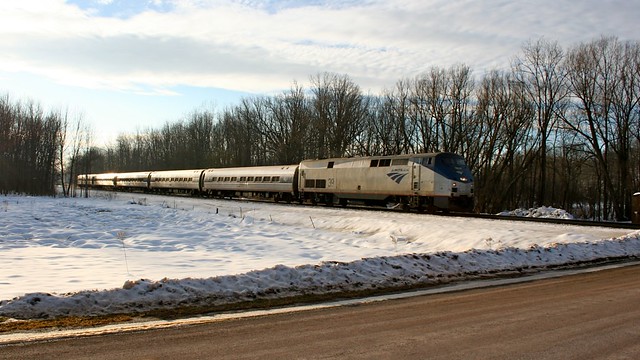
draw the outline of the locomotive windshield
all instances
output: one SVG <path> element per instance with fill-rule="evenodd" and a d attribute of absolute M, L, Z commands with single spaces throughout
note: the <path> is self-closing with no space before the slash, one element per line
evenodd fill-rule
<path fill-rule="evenodd" d="M 473 181 L 472 173 L 461 156 L 455 154 L 445 153 L 436 155 L 435 162 L 434 171 L 452 180 L 464 182 L 469 182 Z"/>

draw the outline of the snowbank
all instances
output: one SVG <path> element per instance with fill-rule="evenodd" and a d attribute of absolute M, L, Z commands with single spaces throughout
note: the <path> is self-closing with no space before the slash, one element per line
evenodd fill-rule
<path fill-rule="evenodd" d="M 564 210 L 551 207 L 542 206 L 538 208 L 523 209 L 519 209 L 508 211 L 504 211 L 496 214 L 502 216 L 531 217 L 538 218 L 545 218 L 568 219 L 574 219 L 573 215 Z"/>

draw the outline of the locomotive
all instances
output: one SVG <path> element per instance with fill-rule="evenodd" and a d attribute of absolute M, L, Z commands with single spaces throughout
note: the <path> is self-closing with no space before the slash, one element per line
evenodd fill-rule
<path fill-rule="evenodd" d="M 275 201 L 320 203 L 328 205 L 340 205 L 345 206 L 350 204 L 381 205 L 393 204 L 402 208 L 434 211 L 439 210 L 471 210 L 473 206 L 473 176 L 461 156 L 450 153 L 434 153 L 304 160 L 297 164 L 273 166 L 244 167 L 119 173 L 87 174 L 78 175 L 77 184 L 82 187 L 110 190 L 137 191 L 156 193 L 183 193 L 208 197 L 219 197 L 238 198 L 242 197 L 271 199 Z"/>

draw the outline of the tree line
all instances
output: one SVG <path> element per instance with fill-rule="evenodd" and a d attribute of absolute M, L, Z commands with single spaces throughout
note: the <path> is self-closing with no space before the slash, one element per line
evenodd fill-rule
<path fill-rule="evenodd" d="M 60 188 L 63 195 L 68 196 L 72 189 L 72 183 L 67 174 L 76 172 L 75 166 L 77 162 L 86 132 L 81 129 L 83 123 L 80 118 L 71 118 L 68 112 L 56 111 L 45 111 L 42 106 L 33 101 L 20 102 L 12 100 L 7 94 L 0 98 L 0 194 L 19 193 L 35 195 L 54 195 L 58 193 L 56 186 Z"/>
<path fill-rule="evenodd" d="M 640 187 L 640 44 L 605 36 L 566 49 L 544 38 L 529 41 L 513 59 L 509 70 L 496 70 L 476 76 L 468 65 L 460 64 L 444 67 L 434 67 L 414 77 L 399 80 L 394 87 L 379 94 L 366 94 L 346 75 L 324 73 L 313 76 L 307 89 L 294 82 L 290 89 L 277 95 L 243 98 L 239 104 L 219 111 L 199 109 L 161 127 L 119 136 L 113 144 L 104 148 L 87 148 L 78 158 L 76 168 L 87 172 L 128 171 L 292 164 L 303 159 L 445 151 L 462 154 L 475 175 L 476 211 L 496 212 L 506 209 L 547 205 L 564 208 L 579 216 L 598 219 L 629 219 L 631 212 L 631 197 Z"/>

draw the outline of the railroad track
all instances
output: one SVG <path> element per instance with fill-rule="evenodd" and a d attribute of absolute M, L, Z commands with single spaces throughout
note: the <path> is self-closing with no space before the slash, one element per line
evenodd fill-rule
<path fill-rule="evenodd" d="M 519 221 L 528 222 L 535 222 L 557 224 L 572 225 L 577 226 L 600 227 L 630 229 L 640 229 L 640 224 L 634 224 L 630 222 L 608 222 L 587 220 L 575 219 L 540 218 L 530 217 L 526 217 L 508 216 L 488 214 L 476 213 L 457 213 L 454 212 L 446 214 L 441 214 L 439 215 L 449 216 L 475 218 L 497 220 Z"/>
<path fill-rule="evenodd" d="M 422 213 L 432 215 L 447 217 L 454 217 L 471 218 L 506 221 L 527 222 L 532 222 L 567 225 L 578 226 L 615 228 L 626 229 L 640 230 L 640 224 L 636 224 L 629 222 L 599 221 L 576 219 L 543 218 L 510 216 L 498 215 L 482 213 L 458 212 L 437 212 L 433 213 L 427 212 L 417 212 L 414 210 L 410 213 Z M 253 202 L 268 203 L 276 205 L 291 205 L 295 203 L 278 202 L 267 199 L 235 198 L 207 198 L 175 193 L 177 194 L 162 194 L 162 196 L 167 196 L 186 197 L 205 200 L 215 199 L 218 200 L 244 202 Z M 347 209 L 356 209 L 372 211 L 383 211 L 406 212 L 408 211 L 395 208 L 391 208 L 380 206 L 348 205 Z M 338 206 L 331 206 L 322 204 L 300 203 L 295 206 L 301 206 L 331 208 L 341 209 L 344 207 Z M 91 190 L 109 193 L 114 191 L 98 190 Z M 117 193 L 133 193 L 127 192 L 115 191 Z M 138 194 L 155 195 L 147 193 L 140 193 Z"/>

